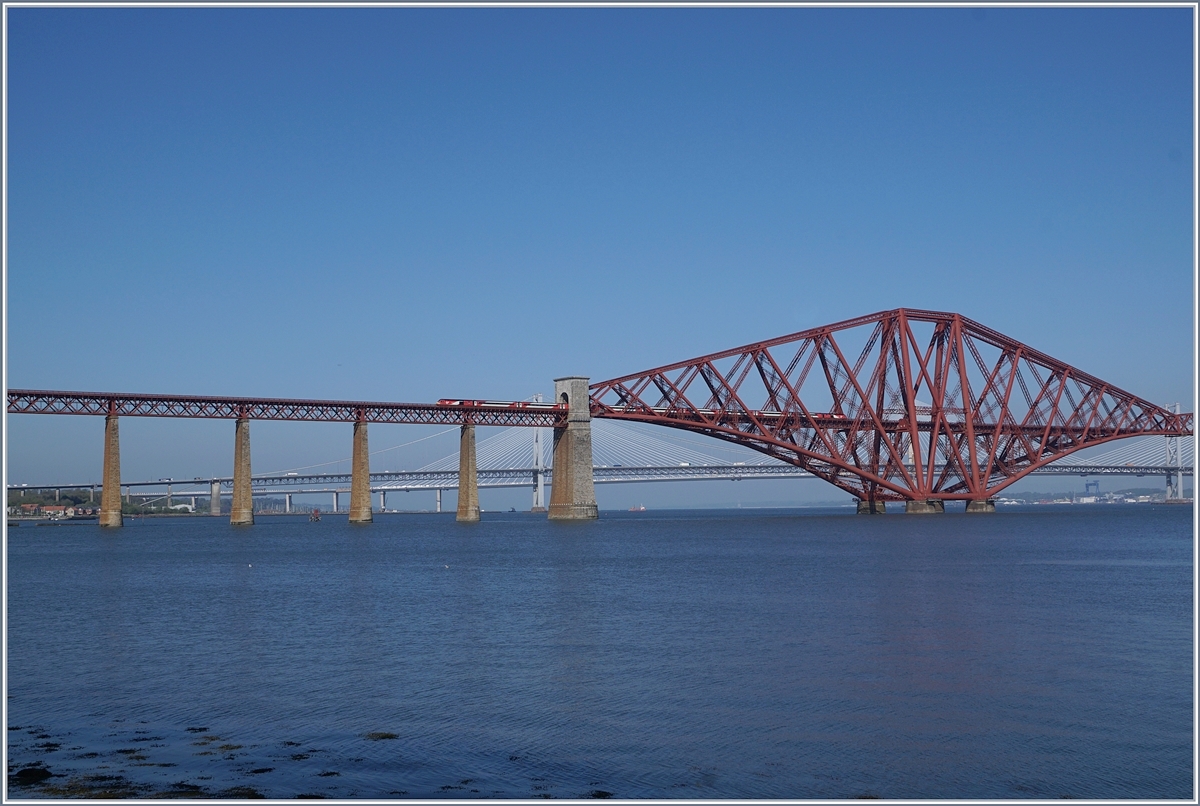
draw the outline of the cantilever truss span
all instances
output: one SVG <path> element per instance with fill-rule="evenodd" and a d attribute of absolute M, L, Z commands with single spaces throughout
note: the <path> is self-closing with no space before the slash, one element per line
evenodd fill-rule
<path fill-rule="evenodd" d="M 958 314 L 898 308 L 591 385 L 592 416 L 645 422 L 693 431 L 744 445 L 804 469 L 863 500 L 980 500 L 990 498 L 1027 474 L 1082 448 L 1137 435 L 1183 436 L 1192 434 L 1192 414 L 1175 414 Z"/>

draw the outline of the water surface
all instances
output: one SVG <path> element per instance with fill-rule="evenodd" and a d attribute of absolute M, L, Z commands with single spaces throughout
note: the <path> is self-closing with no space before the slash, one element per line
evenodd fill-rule
<path fill-rule="evenodd" d="M 1192 512 L 1187 506 L 1095 506 L 1010 510 L 991 515 L 863 516 L 809 510 L 607 513 L 597 522 L 559 525 L 529 514 L 485 513 L 481 524 L 456 524 L 451 516 L 384 515 L 368 526 L 276 516 L 242 529 L 215 518 L 144 519 L 110 532 L 91 525 L 10 529 L 8 537 L 8 770 L 42 766 L 53 775 L 40 783 L 9 782 L 10 798 L 77 794 L 372 797 L 424 797 L 951 798 L 1192 798 Z"/>

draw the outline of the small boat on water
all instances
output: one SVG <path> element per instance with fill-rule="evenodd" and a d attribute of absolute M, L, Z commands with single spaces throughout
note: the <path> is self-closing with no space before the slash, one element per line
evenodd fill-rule
<path fill-rule="evenodd" d="M 638 505 L 629 509 L 630 512 L 642 512 L 646 511 L 646 507 L 643 505 Z"/>
<path fill-rule="evenodd" d="M 309 522 L 319 522 L 321 519 L 320 510 L 314 508 L 310 514 Z"/>

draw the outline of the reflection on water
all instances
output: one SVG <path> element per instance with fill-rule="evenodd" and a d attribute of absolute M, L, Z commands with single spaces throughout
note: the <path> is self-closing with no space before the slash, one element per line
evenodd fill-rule
<path fill-rule="evenodd" d="M 343 519 L 265 518 L 251 529 L 234 529 L 219 519 L 146 520 L 117 532 L 88 527 L 10 530 L 8 546 L 9 796 L 429 797 L 896 798 L 1191 797 L 1192 530 L 1190 508 L 1132 506 L 969 515 L 863 517 L 803 511 L 608 514 L 593 524 L 551 524 L 543 516 L 497 513 L 472 526 L 437 516 L 380 516 L 371 526 L 351 527 Z"/>

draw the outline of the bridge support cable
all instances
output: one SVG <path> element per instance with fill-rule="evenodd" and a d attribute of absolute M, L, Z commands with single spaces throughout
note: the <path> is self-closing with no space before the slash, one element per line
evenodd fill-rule
<path fill-rule="evenodd" d="M 474 424 L 465 424 L 461 427 L 459 459 L 459 485 L 456 518 L 457 522 L 479 522 L 480 512 L 476 455 L 475 428 Z"/>
<path fill-rule="evenodd" d="M 555 380 L 555 402 L 568 405 L 567 425 L 554 428 L 552 487 L 548 518 L 552 520 L 589 520 L 598 518 L 598 509 L 595 497 L 593 474 L 591 419 L 589 400 L 588 378 L 573 376 Z"/>
<path fill-rule="evenodd" d="M 99 526 L 109 528 L 123 526 L 121 499 L 119 438 L 118 415 L 110 414 L 105 419 L 105 438 L 103 460 L 103 474 Z"/>
<path fill-rule="evenodd" d="M 249 419 L 240 416 L 235 422 L 235 441 L 233 487 L 230 521 L 232 525 L 252 525 L 254 521 L 251 479 L 251 465 Z"/>
<path fill-rule="evenodd" d="M 350 510 L 348 519 L 350 523 L 372 523 L 368 438 L 368 425 L 365 419 L 358 419 L 353 426 L 353 437 L 351 470 L 352 472 Z"/>

